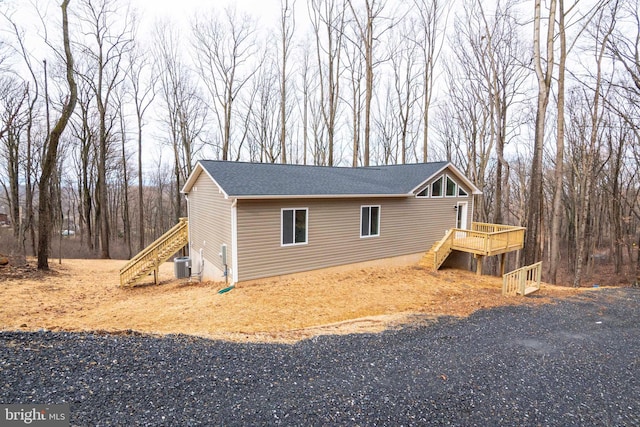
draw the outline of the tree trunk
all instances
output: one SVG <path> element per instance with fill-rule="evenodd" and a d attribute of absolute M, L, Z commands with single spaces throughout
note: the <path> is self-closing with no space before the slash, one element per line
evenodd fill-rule
<path fill-rule="evenodd" d="M 565 101 L 565 68 L 567 52 L 566 44 L 565 21 L 564 0 L 559 0 L 559 24 L 560 54 L 558 68 L 557 121 L 557 140 L 555 162 L 554 177 L 555 185 L 552 204 L 552 210 L 551 237 L 549 259 L 549 275 L 548 279 L 549 283 L 555 284 L 557 280 L 558 265 L 560 260 L 560 243 L 562 239 L 561 233 L 562 215 L 562 199 L 564 176 L 564 133 L 565 121 L 564 117 Z"/>
<path fill-rule="evenodd" d="M 551 0 L 549 9 L 548 28 L 546 41 L 547 45 L 546 51 L 547 55 L 545 72 L 543 71 L 540 44 L 541 0 L 535 0 L 534 32 L 534 55 L 535 69 L 538 82 L 538 96 L 535 126 L 535 136 L 529 190 L 529 208 L 527 218 L 524 254 L 524 263 L 528 265 L 533 264 L 540 259 L 541 252 L 540 248 L 542 240 L 541 229 L 543 202 L 542 169 L 546 114 L 549 98 L 553 66 L 554 46 L 554 31 L 556 7 L 556 0 Z"/>
<path fill-rule="evenodd" d="M 138 145 L 138 213 L 139 229 L 138 231 L 139 235 L 138 250 L 141 251 L 145 246 L 145 232 L 144 209 L 143 175 L 142 170 L 142 120 L 140 112 L 138 110 L 138 119 L 137 123 L 138 129 L 137 139 Z"/>
<path fill-rule="evenodd" d="M 129 188 L 126 152 L 126 127 L 124 121 L 124 113 L 122 110 L 122 106 L 120 106 L 120 121 L 122 144 L 122 149 L 121 153 L 122 157 L 123 183 L 123 194 L 124 202 L 122 207 L 123 223 L 123 232 L 125 243 L 127 250 L 127 259 L 131 259 L 132 255 L 131 230 L 131 224 L 129 210 Z"/>
<path fill-rule="evenodd" d="M 47 148 L 42 163 L 42 173 L 39 185 L 39 204 L 38 211 L 39 215 L 38 232 L 38 260 L 37 265 L 38 269 L 49 270 L 48 262 L 52 221 L 51 215 L 52 211 L 49 188 L 51 179 L 56 167 L 59 141 L 75 107 L 77 99 L 77 87 L 74 79 L 73 58 L 70 45 L 67 12 L 67 8 L 70 0 L 63 0 L 61 5 L 62 13 L 62 20 L 63 40 L 66 63 L 66 76 L 70 93 L 63 107 L 61 115 L 49 136 Z"/>

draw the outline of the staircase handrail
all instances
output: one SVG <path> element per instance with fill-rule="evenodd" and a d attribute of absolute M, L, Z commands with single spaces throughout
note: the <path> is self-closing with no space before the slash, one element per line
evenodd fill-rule
<path fill-rule="evenodd" d="M 434 257 L 434 268 L 437 270 L 444 260 L 448 255 L 451 251 L 452 242 L 455 229 L 448 229 L 445 235 L 437 244 L 433 249 Z M 446 243 L 446 245 L 444 248 L 446 253 L 442 260 L 439 259 L 439 254 L 441 250 Z"/>
<path fill-rule="evenodd" d="M 125 269 L 129 264 L 135 263 L 138 259 L 142 258 L 150 252 L 151 252 L 167 240 L 174 234 L 180 233 L 179 232 L 188 225 L 187 218 L 180 218 L 179 222 L 159 237 L 128 261 L 128 262 L 125 266 L 121 268 L 121 271 Z"/>
<path fill-rule="evenodd" d="M 188 218 L 180 218 L 179 222 L 132 258 L 120 269 L 121 285 L 123 284 L 123 276 L 128 276 L 129 271 L 146 259 L 148 260 L 157 258 L 159 251 L 173 241 L 175 236 L 180 234 L 188 225 Z"/>

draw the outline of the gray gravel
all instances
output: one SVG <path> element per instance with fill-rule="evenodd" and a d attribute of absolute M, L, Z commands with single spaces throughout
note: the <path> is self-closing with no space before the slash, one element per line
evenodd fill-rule
<path fill-rule="evenodd" d="M 432 323 L 423 322 L 380 334 L 320 337 L 293 345 L 237 344 L 181 336 L 111 335 L 45 332 L 30 333 L 0 332 L 0 403 L 70 403 L 72 425 L 305 425 L 520 425 L 640 426 L 640 384 L 638 380 L 640 355 L 640 293 L 639 289 L 606 289 L 554 304 L 531 307 L 504 307 L 481 311 L 465 319 L 444 318 Z"/>

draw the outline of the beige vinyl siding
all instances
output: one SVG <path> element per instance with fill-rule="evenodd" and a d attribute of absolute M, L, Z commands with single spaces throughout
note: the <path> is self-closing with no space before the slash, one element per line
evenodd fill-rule
<path fill-rule="evenodd" d="M 220 193 L 218 187 L 205 173 L 201 173 L 188 195 L 189 211 L 190 244 L 193 257 L 198 255 L 200 249 L 203 249 L 204 258 L 218 269 L 223 271 L 223 266 L 219 254 L 222 243 L 227 245 L 227 264 L 231 269 L 232 261 L 231 215 L 231 200 L 225 199 L 224 194 Z M 199 268 L 194 265 L 194 269 Z"/>
<path fill-rule="evenodd" d="M 327 267 L 411 254 L 427 251 L 435 241 L 443 237 L 445 230 L 455 227 L 456 219 L 455 205 L 459 200 L 469 201 L 469 225 L 471 221 L 471 197 L 424 198 L 407 197 L 401 198 L 314 199 L 276 200 L 239 200 L 237 207 L 238 232 L 237 236 L 238 252 L 238 280 L 242 281 Z M 296 246 L 281 246 L 281 208 L 308 208 L 308 244 Z M 380 205 L 380 236 L 360 238 L 360 212 L 363 205 Z"/>

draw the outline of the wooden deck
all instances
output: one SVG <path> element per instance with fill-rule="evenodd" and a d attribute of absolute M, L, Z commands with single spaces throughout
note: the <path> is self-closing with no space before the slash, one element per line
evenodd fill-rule
<path fill-rule="evenodd" d="M 451 249 L 467 252 L 483 256 L 489 256 L 498 255 L 517 250 L 522 249 L 524 245 L 524 237 L 525 227 L 520 227 L 481 223 L 472 223 L 472 230 L 453 229 L 451 245 Z"/>
<path fill-rule="evenodd" d="M 523 227 L 473 222 L 471 229 L 461 229 L 455 228 L 448 230 L 443 239 L 435 244 L 430 251 L 430 259 L 433 258 L 434 268 L 437 270 L 452 251 L 455 250 L 470 253 L 479 258 L 477 274 L 482 274 L 482 257 L 486 256 L 501 255 L 524 248 L 524 234 L 526 229 Z M 504 256 L 501 260 L 501 274 L 504 274 Z"/>

